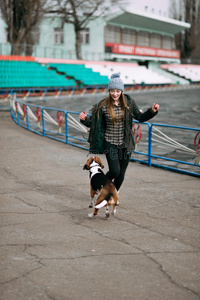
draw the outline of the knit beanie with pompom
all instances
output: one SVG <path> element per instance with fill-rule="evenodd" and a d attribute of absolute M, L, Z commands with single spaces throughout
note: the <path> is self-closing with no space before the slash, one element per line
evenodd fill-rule
<path fill-rule="evenodd" d="M 110 91 L 112 89 L 118 89 L 122 91 L 123 93 L 124 89 L 124 84 L 121 78 L 120 79 L 120 74 L 118 73 L 113 73 L 111 76 L 111 78 L 108 84 L 108 90 Z"/>

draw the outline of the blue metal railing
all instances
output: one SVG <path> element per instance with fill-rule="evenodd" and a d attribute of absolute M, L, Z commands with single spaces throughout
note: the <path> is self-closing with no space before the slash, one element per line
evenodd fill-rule
<path fill-rule="evenodd" d="M 198 157 L 199 153 L 193 149 L 174 141 L 175 145 L 175 148 L 174 152 L 169 151 L 169 147 L 173 147 L 174 145 L 170 140 L 169 146 L 166 141 L 160 143 L 165 145 L 163 148 L 159 146 L 159 141 L 154 141 L 155 130 L 158 130 L 158 127 L 162 127 L 162 129 L 170 131 L 171 136 L 174 128 L 176 137 L 182 133 L 176 133 L 181 131 L 188 132 L 188 131 L 200 135 L 200 129 L 196 128 L 184 127 L 172 125 L 159 124 L 155 123 L 151 124 L 147 122 L 141 123 L 133 121 L 143 127 L 143 131 L 147 131 L 143 143 L 143 139 L 137 144 L 137 148 L 134 152 L 134 158 L 131 158 L 131 161 L 136 161 L 152 166 L 163 168 L 169 170 L 200 177 L 200 165 L 193 161 Z M 87 140 L 76 126 L 71 128 L 69 117 L 72 115 L 77 119 L 77 124 L 79 121 L 79 117 L 78 119 L 79 112 L 67 111 L 60 109 L 45 107 L 23 102 L 18 100 L 13 100 L 11 103 L 11 115 L 14 121 L 19 125 L 31 131 L 46 137 L 48 137 L 89 151 Z M 176 145 L 178 145 L 189 153 L 184 154 L 186 160 L 181 160 L 182 154 L 176 153 L 177 149 Z M 63 117 L 62 126 L 59 127 L 57 117 L 59 111 Z M 192 137 L 190 134 L 187 142 L 190 146 Z M 169 157 L 169 153 L 176 156 L 176 158 L 172 157 Z M 41 112 L 37 116 L 37 108 Z M 162 153 L 168 150 L 167 155 Z M 184 141 L 188 135 L 184 136 Z M 162 164 L 158 162 L 162 160 Z M 199 142 L 197 146 L 199 147 Z"/>
<path fill-rule="evenodd" d="M 147 121 L 141 124 L 146 124 L 148 127 L 148 149 L 147 153 L 136 151 L 134 151 L 135 153 L 143 156 L 147 156 L 147 160 L 141 159 L 131 158 L 132 161 L 137 161 L 146 164 L 148 164 L 148 166 L 154 166 L 163 168 L 169 170 L 196 176 L 200 177 L 200 165 L 196 163 L 192 163 L 188 161 L 184 161 L 179 159 L 170 158 L 162 155 L 158 155 L 152 154 L 153 148 L 154 148 L 152 143 L 153 137 L 153 129 L 156 127 L 168 128 L 177 130 L 183 130 L 192 132 L 197 133 L 199 133 L 199 137 L 200 135 L 200 129 L 198 128 L 194 128 L 178 126 L 173 125 L 161 124 L 154 123 L 150 125 Z M 184 165 L 191 166 L 197 169 L 198 170 L 194 172 L 182 169 L 177 167 L 173 167 L 163 163 L 161 164 L 160 164 L 153 161 L 151 160 L 156 159 L 164 161 L 176 163 L 174 164 L 178 165 L 182 164 Z M 196 151 L 185 146 L 180 144 L 181 143 L 174 142 L 175 144 L 179 144 L 183 149 L 187 151 L 187 148 L 191 152 L 196 159 L 197 159 L 198 154 L 200 158 L 200 153 L 197 153 Z M 134 121 L 134 122 L 139 123 L 138 121 Z"/>

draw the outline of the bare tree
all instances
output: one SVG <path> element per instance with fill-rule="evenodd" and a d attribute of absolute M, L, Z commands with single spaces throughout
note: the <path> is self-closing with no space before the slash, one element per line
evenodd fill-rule
<path fill-rule="evenodd" d="M 119 7 L 120 4 L 125 4 L 125 0 L 55 0 L 56 4 L 53 9 L 48 10 L 45 12 L 51 13 L 62 16 L 63 23 L 70 23 L 74 25 L 75 34 L 76 38 L 76 46 L 75 44 L 76 51 L 76 55 L 78 59 L 82 59 L 81 52 L 81 30 L 85 29 L 88 23 L 91 19 L 101 15 L 102 17 L 107 13 L 110 8 L 115 9 L 115 7 Z"/>
<path fill-rule="evenodd" d="M 177 48 L 180 49 L 181 53 L 181 58 L 185 58 L 189 59 L 196 48 L 198 46 L 200 37 L 200 19 L 199 0 L 171 0 L 171 16 L 176 19 L 190 23 L 191 25 L 190 29 L 188 29 L 176 35 L 175 39 Z"/>
<path fill-rule="evenodd" d="M 186 0 L 185 7 L 185 21 L 191 24 L 191 28 L 187 30 L 186 30 L 185 34 L 184 47 L 185 57 L 190 57 L 193 50 L 195 49 L 198 35 L 197 28 L 198 21 L 197 16 L 197 5 L 196 0 Z"/>
<path fill-rule="evenodd" d="M 46 0 L 4 0 L 0 2 L 0 9 L 4 20 L 7 26 L 8 39 L 12 46 L 11 54 L 20 55 L 24 51 L 26 55 L 31 55 L 32 51 L 32 47 L 34 43 L 33 30 L 40 20 L 43 14 L 43 8 Z"/>
<path fill-rule="evenodd" d="M 197 25 L 198 27 L 197 31 L 198 33 L 197 42 L 194 50 L 191 55 L 192 59 L 195 62 L 193 63 L 197 63 L 200 64 L 200 41 L 199 43 L 200 39 L 200 6 L 199 4 L 198 13 L 198 20 L 199 20 Z"/>

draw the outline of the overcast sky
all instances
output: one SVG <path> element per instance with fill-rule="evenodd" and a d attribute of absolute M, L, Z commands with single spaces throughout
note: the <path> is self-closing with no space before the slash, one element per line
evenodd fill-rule
<path fill-rule="evenodd" d="M 163 16 L 168 17 L 169 13 L 170 0 L 130 0 L 129 3 L 131 4 L 129 4 L 131 8 L 136 8 L 134 9 L 145 11 L 150 13 L 154 13 L 154 14 Z"/>

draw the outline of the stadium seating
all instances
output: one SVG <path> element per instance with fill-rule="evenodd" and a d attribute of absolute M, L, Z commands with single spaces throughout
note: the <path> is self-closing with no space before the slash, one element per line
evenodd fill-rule
<path fill-rule="evenodd" d="M 48 59 L 48 60 L 40 58 L 13 56 L 4 56 L 0 55 L 0 88 L 6 89 L 23 88 L 54 88 L 52 89 L 63 88 L 82 87 L 107 86 L 112 73 L 120 73 L 121 78 L 126 86 L 141 85 L 169 85 L 178 82 L 177 78 L 184 84 L 200 82 L 200 66 L 190 65 L 162 65 L 162 70 L 159 68 L 146 68 L 146 66 L 141 66 L 136 63 L 105 62 L 73 61 L 57 59 Z"/>
<path fill-rule="evenodd" d="M 101 75 L 106 75 L 110 78 L 111 74 L 116 72 L 121 74 L 120 75 L 120 76 L 123 81 L 125 85 L 142 84 L 168 84 L 172 83 L 170 79 L 159 74 L 151 70 L 146 68 L 145 66 L 141 66 L 134 64 L 132 65 L 134 66 L 123 65 L 119 65 L 115 66 L 112 64 L 101 65 L 99 64 L 89 64 L 89 63 L 85 65 L 88 68 L 92 68 L 92 70 L 96 72 L 100 72 Z"/>
<path fill-rule="evenodd" d="M 84 64 L 69 64 L 55 63 L 51 63 L 50 62 L 49 67 L 58 71 L 59 72 L 66 74 L 67 77 L 71 77 L 78 81 L 84 85 L 86 86 L 89 85 L 107 85 L 109 80 L 108 76 L 101 75 L 100 73 L 95 71 L 90 68 L 86 68 Z"/>
<path fill-rule="evenodd" d="M 162 65 L 163 70 L 164 69 L 166 69 L 170 72 L 186 79 L 193 83 L 198 82 L 200 82 L 200 66 L 198 65 Z"/>
<path fill-rule="evenodd" d="M 67 80 L 65 75 L 57 75 L 56 70 L 48 70 L 46 66 L 43 66 L 36 62 L 32 61 L 26 61 L 4 60 L 0 60 L 0 88 L 19 88 L 23 87 L 27 88 L 40 87 L 44 88 L 45 87 L 65 87 L 76 86 L 75 80 L 71 79 Z"/>

